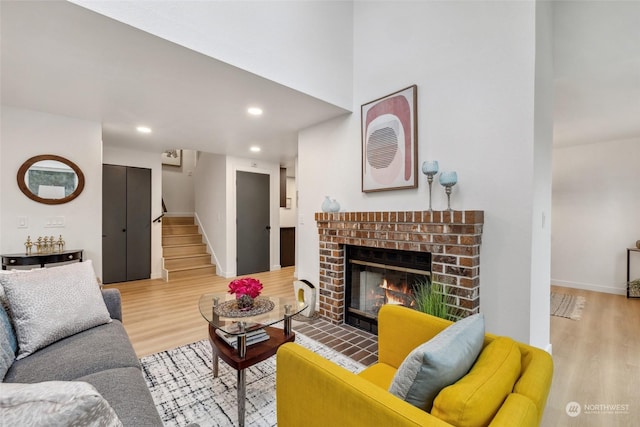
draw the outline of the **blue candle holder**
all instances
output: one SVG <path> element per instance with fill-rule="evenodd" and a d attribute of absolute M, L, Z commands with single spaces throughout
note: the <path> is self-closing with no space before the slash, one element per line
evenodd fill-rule
<path fill-rule="evenodd" d="M 429 188 L 429 211 L 432 211 L 432 201 L 431 192 L 434 175 L 438 173 L 439 167 L 438 161 L 424 161 L 422 165 L 422 171 L 427 177 Z"/>
<path fill-rule="evenodd" d="M 439 177 L 439 183 L 445 187 L 445 191 L 447 195 L 448 201 L 448 211 L 452 211 L 450 204 L 450 195 L 453 187 L 457 182 L 457 173 L 454 171 L 447 171 L 441 173 Z"/>

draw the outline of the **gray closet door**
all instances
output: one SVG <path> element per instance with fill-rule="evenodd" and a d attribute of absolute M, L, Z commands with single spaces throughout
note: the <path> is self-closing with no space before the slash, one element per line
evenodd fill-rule
<path fill-rule="evenodd" d="M 126 168 L 121 166 L 103 165 L 102 214 L 102 235 L 103 283 L 113 283 L 126 281 L 127 232 L 127 218 Z"/>
<path fill-rule="evenodd" d="M 126 268 L 128 280 L 150 279 L 151 266 L 151 169 L 127 167 L 127 264 Z"/>
<path fill-rule="evenodd" d="M 112 283 L 150 278 L 151 268 L 151 169 L 146 169 L 112 165 L 103 165 L 103 242 L 102 246 L 103 254 L 103 283 Z"/>
<path fill-rule="evenodd" d="M 237 247 L 237 275 L 243 275 L 270 270 L 270 175 L 238 171 L 236 177 L 236 201 L 237 231 L 236 235 Z"/>

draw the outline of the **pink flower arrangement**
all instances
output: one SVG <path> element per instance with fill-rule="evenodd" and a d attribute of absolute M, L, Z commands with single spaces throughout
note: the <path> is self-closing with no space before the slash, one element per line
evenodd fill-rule
<path fill-rule="evenodd" d="M 229 284 L 229 294 L 235 294 L 237 299 L 241 298 L 243 295 L 247 295 L 252 298 L 255 298 L 259 296 L 263 287 L 262 283 L 258 280 L 250 277 L 246 277 L 233 280 Z"/>

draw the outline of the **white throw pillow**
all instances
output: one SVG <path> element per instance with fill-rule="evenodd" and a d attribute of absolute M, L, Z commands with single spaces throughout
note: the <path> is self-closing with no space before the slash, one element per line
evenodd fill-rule
<path fill-rule="evenodd" d="M 429 412 L 433 406 L 433 401 L 442 389 L 456 382 L 468 372 L 482 349 L 485 331 L 483 314 L 475 314 L 452 324 L 430 340 L 414 349 L 405 359 L 397 370 L 390 386 L 389 392 L 419 408 Z"/>
<path fill-rule="evenodd" d="M 121 422 L 109 404 L 97 391 L 93 386 L 85 382 L 50 381 L 32 384 L 6 383 L 0 384 L 0 411 L 2 415 L 2 425 L 13 426 L 47 427 L 56 426 L 111 427 L 122 427 Z"/>
<path fill-rule="evenodd" d="M 17 359 L 21 359 L 50 344 L 69 336 L 111 321 L 111 319 L 100 290 L 91 261 L 83 262 L 32 271 L 27 274 L 16 274 L 0 275 L 18 341 L 19 349 Z"/>

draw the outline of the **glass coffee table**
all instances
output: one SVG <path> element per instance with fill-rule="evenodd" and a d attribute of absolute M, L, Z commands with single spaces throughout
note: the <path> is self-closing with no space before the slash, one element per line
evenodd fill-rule
<path fill-rule="evenodd" d="M 261 296 L 255 299 L 255 309 L 244 311 L 238 309 L 233 295 L 227 293 L 203 294 L 199 301 L 199 311 L 209 324 L 209 338 L 212 350 L 212 369 L 214 377 L 218 378 L 218 359 L 220 358 L 237 371 L 238 425 L 244 427 L 246 392 L 246 384 L 245 369 L 274 355 L 282 344 L 295 341 L 295 334 L 291 328 L 291 317 L 305 309 L 307 305 L 293 297 L 275 297 Z M 280 322 L 284 323 L 283 329 L 272 326 Z M 252 344 L 252 340 L 261 340 Z"/>

